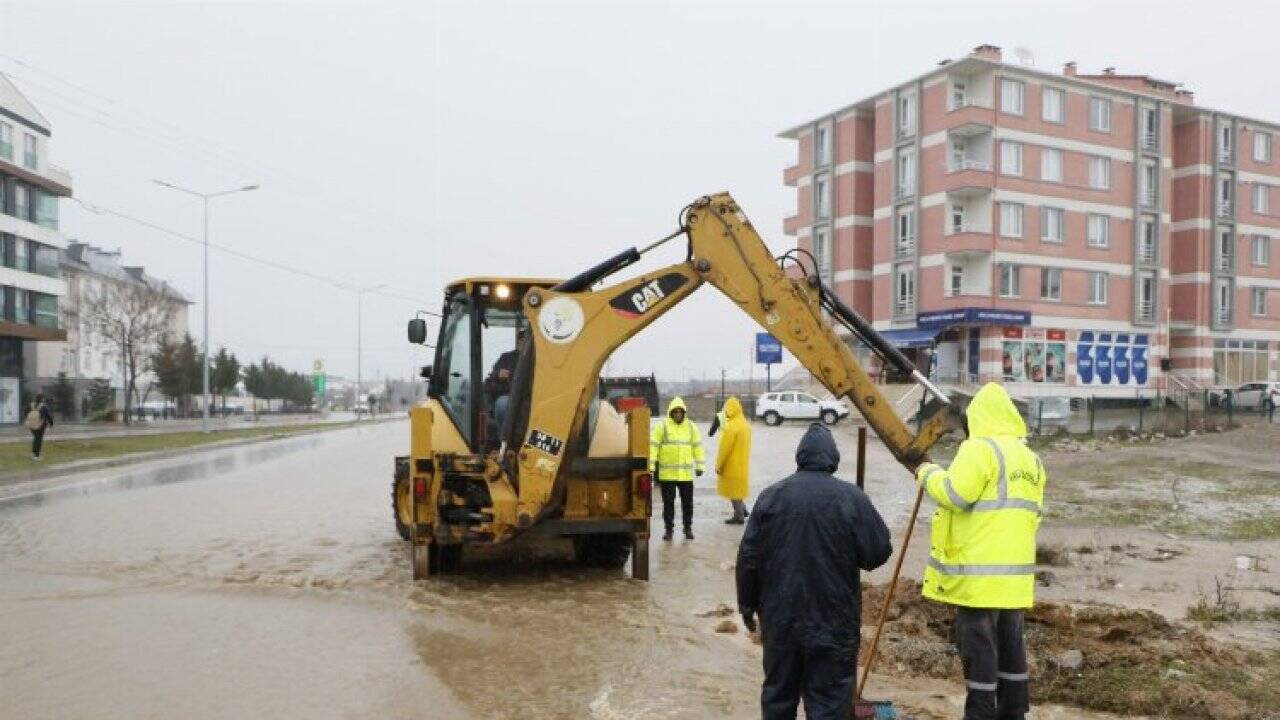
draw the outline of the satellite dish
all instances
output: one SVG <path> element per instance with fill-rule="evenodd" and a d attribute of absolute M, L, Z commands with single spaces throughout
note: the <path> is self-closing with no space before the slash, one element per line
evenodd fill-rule
<path fill-rule="evenodd" d="M 1028 48 L 1020 46 L 1014 49 L 1014 53 L 1021 65 L 1034 66 L 1035 64 L 1035 60 L 1033 52 Z"/>

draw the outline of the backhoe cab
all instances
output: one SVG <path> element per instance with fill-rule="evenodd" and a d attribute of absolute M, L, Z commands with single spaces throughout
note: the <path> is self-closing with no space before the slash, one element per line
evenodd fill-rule
<path fill-rule="evenodd" d="M 896 350 L 822 284 L 812 264 L 794 252 L 776 260 L 732 198 L 723 193 L 698 199 L 683 210 L 679 230 L 643 249 L 628 249 L 566 280 L 473 278 L 451 284 L 446 291 L 427 400 L 412 408 L 410 454 L 397 458 L 392 497 L 397 529 L 410 544 L 415 580 L 457 565 L 464 543 L 503 543 L 536 526 L 572 538 L 579 559 L 596 565 L 620 567 L 631 553 L 633 577 L 647 579 L 652 480 L 647 471 L 650 410 L 637 403 L 621 414 L 598 396 L 599 375 L 605 361 L 620 345 L 708 282 L 776 337 L 837 397 L 849 398 L 899 461 L 912 468 L 946 429 L 946 413 L 935 412 L 912 434 L 861 368 L 846 341 L 835 334 L 832 320 L 877 352 L 895 369 L 925 385 L 941 407 L 948 400 Z M 661 245 L 683 236 L 689 244 L 683 260 L 647 274 L 602 287 L 602 282 Z M 409 326 L 410 341 L 422 342 L 427 335 L 424 321 L 414 319 Z M 802 268 L 801 277 L 788 276 L 781 266 L 789 258 Z"/>

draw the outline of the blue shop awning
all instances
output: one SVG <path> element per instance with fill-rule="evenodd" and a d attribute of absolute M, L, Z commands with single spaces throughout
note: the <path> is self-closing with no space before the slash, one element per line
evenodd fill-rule
<path fill-rule="evenodd" d="M 938 334 L 943 328 L 909 328 L 911 329 L 888 330 L 880 333 L 890 344 L 900 348 L 912 348 L 927 347 L 931 345 Z"/>

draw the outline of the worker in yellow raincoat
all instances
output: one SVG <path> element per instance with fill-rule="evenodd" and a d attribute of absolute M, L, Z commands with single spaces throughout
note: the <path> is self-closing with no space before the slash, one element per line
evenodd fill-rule
<path fill-rule="evenodd" d="M 967 437 L 948 468 L 926 462 L 917 469 L 917 479 L 938 506 L 932 521 L 930 557 L 923 578 L 923 595 L 929 599 L 957 606 L 956 629 L 968 692 L 964 720 L 1021 720 L 1029 708 L 1028 670 L 1024 640 L 1024 611 L 1033 605 L 1036 543 L 1047 477 L 1041 459 L 1025 445 L 1026 425 L 1002 385 L 990 382 L 978 391 L 967 409 L 965 421 Z"/>
<path fill-rule="evenodd" d="M 728 397 L 722 412 L 723 416 L 720 426 L 722 431 L 717 450 L 716 465 L 718 494 L 732 502 L 733 516 L 724 522 L 733 525 L 743 525 L 748 514 L 744 501 L 749 491 L 749 469 L 752 434 L 750 426 L 745 417 L 739 400 L 735 397 Z"/>
<path fill-rule="evenodd" d="M 692 527 L 694 479 L 703 475 L 705 468 L 705 453 L 699 430 L 693 422 L 687 419 L 685 402 L 678 396 L 670 400 L 667 417 L 651 428 L 649 469 L 658 482 L 663 502 L 663 517 L 665 528 L 663 540 L 670 541 L 673 535 L 675 500 L 679 493 L 685 539 L 694 540 Z"/>

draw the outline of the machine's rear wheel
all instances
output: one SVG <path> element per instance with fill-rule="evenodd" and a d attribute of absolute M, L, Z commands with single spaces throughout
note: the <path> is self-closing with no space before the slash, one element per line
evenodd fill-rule
<path fill-rule="evenodd" d="M 402 540 L 410 540 L 410 524 L 412 520 L 412 504 L 411 485 L 408 477 L 393 479 L 391 494 L 391 501 L 396 530 Z"/>
<path fill-rule="evenodd" d="M 614 569 L 623 567 L 631 553 L 633 538 L 632 534 L 614 534 L 598 534 L 578 535 L 573 537 L 575 556 L 578 561 L 591 567 Z"/>
<path fill-rule="evenodd" d="M 410 548 L 413 579 L 418 580 L 429 579 L 433 568 L 433 555 L 430 544 L 426 543 L 421 544 L 415 543 L 411 543 Z"/>

